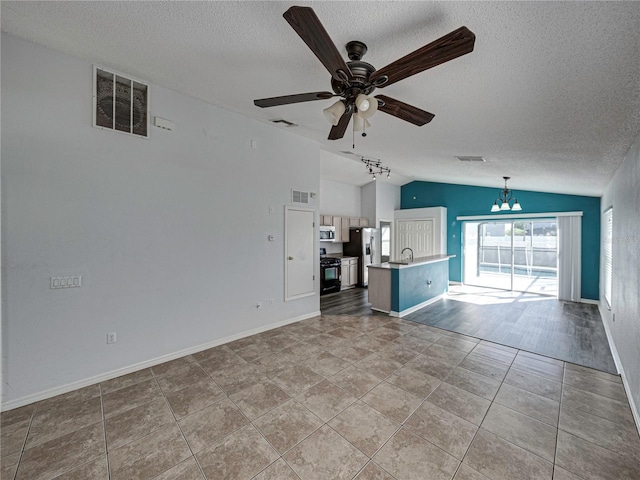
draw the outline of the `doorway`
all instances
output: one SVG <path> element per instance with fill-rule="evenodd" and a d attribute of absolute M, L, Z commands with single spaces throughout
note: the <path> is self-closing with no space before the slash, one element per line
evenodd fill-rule
<path fill-rule="evenodd" d="M 390 261 L 390 254 L 392 247 L 392 220 L 380 220 L 381 244 L 381 262 L 384 263 Z"/>
<path fill-rule="evenodd" d="M 558 296 L 558 231 L 556 219 L 536 219 L 534 220 L 504 220 L 473 222 L 465 222 L 463 231 L 464 243 L 464 254 L 463 259 L 464 269 L 463 282 L 468 285 L 554 296 Z"/>

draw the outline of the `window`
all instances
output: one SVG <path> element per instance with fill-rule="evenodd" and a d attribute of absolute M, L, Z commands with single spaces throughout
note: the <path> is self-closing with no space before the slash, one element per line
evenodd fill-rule
<path fill-rule="evenodd" d="M 604 212 L 603 217 L 604 224 L 603 229 L 603 251 L 604 273 L 604 297 L 608 308 L 611 309 L 612 274 L 612 260 L 613 254 L 612 250 L 613 242 L 612 213 L 612 208 L 610 208 Z"/>

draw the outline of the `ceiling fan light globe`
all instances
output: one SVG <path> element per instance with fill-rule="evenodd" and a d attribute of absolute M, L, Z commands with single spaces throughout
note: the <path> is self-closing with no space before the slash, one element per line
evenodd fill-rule
<path fill-rule="evenodd" d="M 353 128 L 355 132 L 363 130 L 363 129 L 365 125 L 365 121 L 359 113 L 357 113 L 353 115 L 354 124 L 353 122 Z"/>
<path fill-rule="evenodd" d="M 325 117 L 333 126 L 337 126 L 341 117 L 345 112 L 346 108 L 344 103 L 340 100 L 329 107 L 323 110 L 323 113 Z"/>
<path fill-rule="evenodd" d="M 368 97 L 367 99 L 368 103 L 368 107 L 366 110 L 362 111 L 361 112 L 359 108 L 359 115 L 366 120 L 366 119 L 371 118 L 378 108 L 378 101 L 374 98 Z"/>
<path fill-rule="evenodd" d="M 359 113 L 362 113 L 367 111 L 370 107 L 373 102 L 370 102 L 368 97 L 364 94 L 360 93 L 356 98 L 355 103 Z"/>

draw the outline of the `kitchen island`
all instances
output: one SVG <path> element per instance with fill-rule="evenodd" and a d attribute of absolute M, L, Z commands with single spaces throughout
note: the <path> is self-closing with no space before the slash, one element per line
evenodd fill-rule
<path fill-rule="evenodd" d="M 369 278 L 368 295 L 373 310 L 384 312 L 394 317 L 403 317 L 438 300 L 448 292 L 449 266 L 448 260 L 455 255 L 432 255 L 432 256 L 417 258 L 413 260 L 383 263 L 369 266 Z"/>

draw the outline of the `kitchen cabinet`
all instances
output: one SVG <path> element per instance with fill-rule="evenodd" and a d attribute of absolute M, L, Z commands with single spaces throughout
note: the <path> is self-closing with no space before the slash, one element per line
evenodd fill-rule
<path fill-rule="evenodd" d="M 341 235 L 341 241 L 344 242 L 348 242 L 349 240 L 349 235 L 350 221 L 349 217 L 342 217 L 341 224 L 342 222 Z"/>
<path fill-rule="evenodd" d="M 320 225 L 323 226 L 332 226 L 333 224 L 333 216 L 329 215 L 320 215 Z"/>
<path fill-rule="evenodd" d="M 349 229 L 353 227 L 369 227 L 369 221 L 367 218 L 357 217 L 353 217 L 325 215 L 320 214 L 320 226 L 334 226 L 336 230 L 336 235 L 335 242 L 339 242 L 344 243 L 349 242 Z"/>
<path fill-rule="evenodd" d="M 342 223 L 343 217 L 337 216 L 332 216 L 332 221 L 331 225 L 335 227 L 335 242 L 343 242 L 342 227 Z"/>
<path fill-rule="evenodd" d="M 354 257 L 346 257 L 341 259 L 341 290 L 354 287 L 357 283 L 358 279 L 358 258 Z"/>

